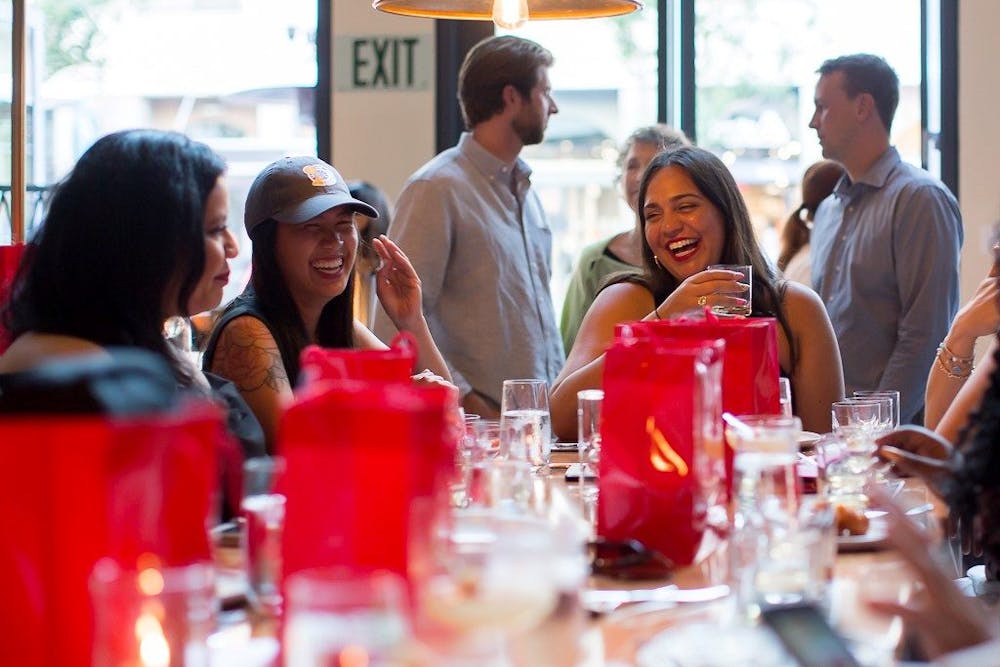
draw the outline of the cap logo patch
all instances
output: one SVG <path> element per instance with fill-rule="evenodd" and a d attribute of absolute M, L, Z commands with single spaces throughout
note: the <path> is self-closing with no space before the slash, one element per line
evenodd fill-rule
<path fill-rule="evenodd" d="M 337 178 L 334 172 L 324 165 L 315 164 L 302 167 L 302 171 L 308 176 L 313 186 L 318 187 L 331 186 L 337 184 Z"/>

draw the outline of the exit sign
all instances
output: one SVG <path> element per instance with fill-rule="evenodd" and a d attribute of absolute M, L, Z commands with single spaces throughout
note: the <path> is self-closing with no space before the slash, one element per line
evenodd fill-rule
<path fill-rule="evenodd" d="M 392 91 L 425 90 L 430 87 L 433 74 L 433 34 L 415 35 L 367 35 L 349 36 L 343 35 L 335 37 L 334 63 L 335 87 L 337 91 Z"/>

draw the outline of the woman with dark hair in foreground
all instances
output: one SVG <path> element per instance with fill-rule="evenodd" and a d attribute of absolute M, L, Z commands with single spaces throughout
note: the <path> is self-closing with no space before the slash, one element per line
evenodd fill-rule
<path fill-rule="evenodd" d="M 15 341 L 0 359 L 0 373 L 27 370 L 58 356 L 100 352 L 108 346 L 139 347 L 166 358 L 181 387 L 208 386 L 202 373 L 171 347 L 162 334 L 166 318 L 192 315 L 217 306 L 229 277 L 228 260 L 236 256 L 238 245 L 227 227 L 228 197 L 224 180 L 225 162 L 207 146 L 178 133 L 149 130 L 133 130 L 106 135 L 89 148 L 52 195 L 43 226 L 34 239 L 16 279 L 4 318 Z"/>

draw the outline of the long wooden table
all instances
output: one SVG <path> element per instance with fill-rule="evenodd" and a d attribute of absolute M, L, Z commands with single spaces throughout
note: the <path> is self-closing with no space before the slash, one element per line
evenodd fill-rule
<path fill-rule="evenodd" d="M 587 612 L 562 609 L 542 626 L 512 642 L 510 649 L 515 664 L 566 667 L 609 665 L 633 665 L 639 648 L 657 634 L 680 622 L 710 619 L 720 605 L 709 603 L 684 606 L 683 612 L 664 604 L 626 605 L 603 617 L 591 617 Z M 629 582 L 592 578 L 587 582 L 591 588 L 636 590 L 674 584 L 681 588 L 700 588 L 719 581 L 719 563 L 709 560 L 678 570 L 669 580 Z M 833 581 L 857 581 L 872 565 L 880 563 L 901 563 L 898 555 L 888 549 L 837 554 Z M 274 636 L 277 627 L 273 620 L 256 617 L 249 610 L 243 619 L 228 625 L 245 625 L 244 635 Z M 217 563 L 224 572 L 238 572 L 240 565 L 240 551 L 230 546 L 216 550 Z M 575 453 L 558 453 L 553 456 L 552 485 L 558 487 L 566 464 L 575 460 Z M 421 650 L 414 650 L 406 665 L 434 665 L 434 660 Z M 562 489 L 575 503 L 579 487 L 575 482 L 564 485 Z M 921 482 L 907 479 L 907 488 L 916 493 L 926 492 Z M 935 512 L 944 517 L 945 510 L 938 501 Z"/>

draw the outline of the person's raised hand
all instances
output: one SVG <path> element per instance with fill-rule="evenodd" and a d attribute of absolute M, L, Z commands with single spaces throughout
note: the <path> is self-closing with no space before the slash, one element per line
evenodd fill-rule
<path fill-rule="evenodd" d="M 394 324 L 401 330 L 412 330 L 423 316 L 422 309 L 421 281 L 409 260 L 400 248 L 384 235 L 372 240 L 372 245 L 380 259 L 380 266 L 376 274 L 376 291 L 379 301 Z"/>
<path fill-rule="evenodd" d="M 925 428 L 914 425 L 906 425 L 876 440 L 878 447 L 877 453 L 883 459 L 890 462 L 901 472 L 921 478 L 941 496 L 945 484 L 952 478 L 955 468 L 960 460 L 960 456 L 953 446 L 937 434 Z"/>
<path fill-rule="evenodd" d="M 962 356 L 969 356 L 977 338 L 996 333 L 1000 325 L 1000 310 L 997 305 L 1000 294 L 1000 278 L 988 277 L 981 282 L 971 299 L 960 308 L 954 319 L 945 342 L 952 353 Z"/>

